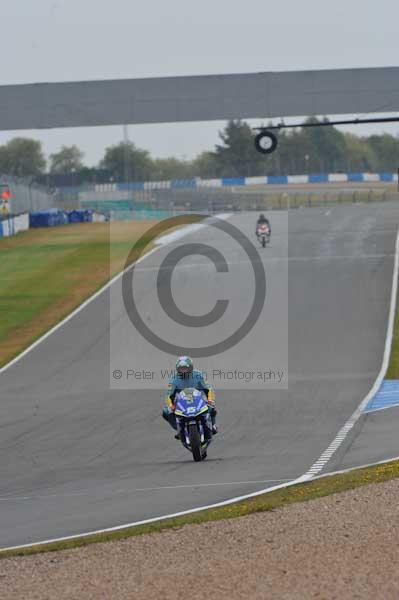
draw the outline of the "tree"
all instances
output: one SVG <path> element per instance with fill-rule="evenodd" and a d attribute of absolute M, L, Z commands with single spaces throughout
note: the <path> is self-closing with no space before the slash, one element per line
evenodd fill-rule
<path fill-rule="evenodd" d="M 315 149 L 311 141 L 305 137 L 303 129 L 296 129 L 292 130 L 281 130 L 278 135 L 279 141 L 277 151 L 270 155 L 268 162 L 267 175 L 294 174 L 304 174 L 311 170 L 315 170 L 311 163 L 316 155 Z"/>
<path fill-rule="evenodd" d="M 71 146 L 64 146 L 57 152 L 50 155 L 50 173 L 55 174 L 67 174 L 79 171 L 84 168 L 83 160 L 84 154 L 75 144 Z"/>
<path fill-rule="evenodd" d="M 152 179 L 158 181 L 162 180 L 181 179 L 189 179 L 193 178 L 195 174 L 194 170 L 193 163 L 189 161 L 181 160 L 171 157 L 166 158 L 158 158 L 153 161 Z"/>
<path fill-rule="evenodd" d="M 46 162 L 43 154 L 41 142 L 28 138 L 14 138 L 4 145 L 0 147 L 0 173 L 22 177 L 33 177 L 41 174 L 45 171 Z"/>
<path fill-rule="evenodd" d="M 265 159 L 254 149 L 254 138 L 253 133 L 248 124 L 238 120 L 230 120 L 223 131 L 219 132 L 219 136 L 224 145 L 216 145 L 215 154 L 215 160 L 218 167 L 219 175 L 228 177 L 241 176 L 250 176 L 260 174 L 265 168 Z"/>
<path fill-rule="evenodd" d="M 153 165 L 149 153 L 145 150 L 137 148 L 132 142 L 121 142 L 119 144 L 106 148 L 104 157 L 101 161 L 99 166 L 110 172 L 116 181 L 145 181 L 151 179 Z"/>
<path fill-rule="evenodd" d="M 345 170 L 349 172 L 375 171 L 378 167 L 378 160 L 377 155 L 372 146 L 367 138 L 361 138 L 352 134 L 346 133 L 345 135 L 346 149 L 346 154 L 347 166 Z"/>
<path fill-rule="evenodd" d="M 205 151 L 198 155 L 194 160 L 192 164 L 195 176 L 203 178 L 217 178 L 219 175 L 219 168 L 217 162 L 215 152 Z"/>
<path fill-rule="evenodd" d="M 396 171 L 399 164 L 399 137 L 394 137 L 388 134 L 381 135 L 373 135 L 366 139 L 370 148 L 372 149 L 376 156 L 376 164 L 375 168 L 381 171 Z"/>
<path fill-rule="evenodd" d="M 345 169 L 346 165 L 346 146 L 344 134 L 332 126 L 322 127 L 314 127 L 302 129 L 303 141 L 309 148 L 310 163 L 314 171 L 318 172 L 339 171 Z M 316 124 L 320 122 L 317 118 L 312 117 L 306 120 L 306 124 Z M 328 123 L 328 119 L 324 118 L 323 122 Z"/>

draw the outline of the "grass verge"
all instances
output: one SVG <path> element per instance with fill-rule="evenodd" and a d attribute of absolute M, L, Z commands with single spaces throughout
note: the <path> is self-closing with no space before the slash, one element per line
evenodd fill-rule
<path fill-rule="evenodd" d="M 0 238 L 0 365 L 4 365 L 71 312 L 86 299 L 105 284 L 111 276 L 122 269 L 127 255 L 132 246 L 154 222 L 137 222 L 114 224 L 113 238 L 118 242 L 110 246 L 110 225 L 106 223 L 85 223 L 46 229 L 33 229 L 10 238 Z M 145 238 L 139 248 L 144 248 L 146 243 Z"/>
<path fill-rule="evenodd" d="M 386 375 L 385 374 L 385 379 L 399 379 L 399 300 L 398 298 L 396 309 L 394 328 L 391 349 L 389 364 Z"/>
<path fill-rule="evenodd" d="M 299 502 L 303 502 L 320 498 L 336 493 L 358 488 L 373 483 L 379 483 L 399 477 L 399 460 L 357 470 L 346 473 L 330 476 L 284 488 L 236 503 L 218 508 L 205 510 L 179 517 L 167 519 L 144 525 L 122 529 L 114 532 L 90 535 L 79 538 L 18 549 L 5 551 L 0 551 L 0 558 L 23 556 L 40 553 L 57 551 L 84 546 L 95 543 L 122 540 L 133 536 L 156 533 L 170 529 L 180 528 L 185 525 L 202 523 L 240 517 L 256 513 L 270 511 Z"/>
<path fill-rule="evenodd" d="M 83 224 L 48 230 L 32 230 L 14 238 L 0 239 L 0 254 L 4 256 L 3 250 L 7 251 L 7 260 L 0 261 L 0 366 L 12 358 L 102 286 L 112 276 L 124 267 L 127 254 L 133 245 L 154 222 L 119 223 L 113 234 L 113 242 L 110 247 L 108 224 Z M 308 501 L 371 484 L 399 478 L 399 460 L 327 477 L 270 492 L 241 502 L 140 526 L 122 529 L 118 531 L 93 535 L 14 550 L 0 552 L 0 558 L 50 552 L 85 546 L 94 543 L 120 540 L 138 535 L 150 534 L 187 525 L 245 516 L 254 513 L 269 511 L 295 503 Z M 391 356 L 386 378 L 399 378 L 399 312 L 397 308 Z M 132 263 L 148 241 L 144 238 L 136 253 L 130 257 Z M 28 335 L 19 337 L 22 327 Z M 7 336 L 13 339 L 7 346 Z M 4 354 L 4 339 L 6 350 Z"/>
<path fill-rule="evenodd" d="M 84 223 L 45 229 L 32 229 L 9 238 L 0 238 L 0 367 L 6 364 L 69 314 L 125 267 L 126 262 L 131 263 L 153 246 L 145 232 L 159 223 L 159 236 L 163 233 L 162 221 L 130 221 L 107 223 Z M 180 226 L 202 220 L 203 215 L 184 215 L 184 222 L 168 223 L 168 232 Z"/>

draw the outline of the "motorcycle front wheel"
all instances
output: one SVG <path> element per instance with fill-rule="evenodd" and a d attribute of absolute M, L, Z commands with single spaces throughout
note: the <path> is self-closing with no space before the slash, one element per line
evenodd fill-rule
<path fill-rule="evenodd" d="M 201 447 L 201 441 L 199 432 L 196 424 L 190 424 L 188 428 L 189 437 L 190 441 L 190 445 L 194 461 L 198 462 L 202 460 Z"/>

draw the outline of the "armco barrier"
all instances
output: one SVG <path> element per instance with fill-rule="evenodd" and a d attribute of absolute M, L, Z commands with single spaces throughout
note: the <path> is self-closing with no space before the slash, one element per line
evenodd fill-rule
<path fill-rule="evenodd" d="M 198 178 L 183 180 L 157 181 L 122 183 L 110 183 L 58 188 L 58 192 L 63 198 L 65 204 L 69 198 L 79 195 L 80 200 L 89 200 L 102 202 L 107 199 L 112 200 L 130 200 L 129 192 L 145 192 L 154 190 L 214 188 L 243 186 L 284 185 L 299 184 L 348 183 L 393 183 L 398 181 L 398 173 L 321 173 L 323 174 L 280 175 L 245 177 L 204 179 Z"/>
<path fill-rule="evenodd" d="M 0 223 L 0 237 L 7 237 L 11 235 L 10 232 L 12 229 L 12 227 L 10 227 L 10 221 L 12 221 L 12 217 L 8 217 L 6 218 L 1 220 Z"/>
<path fill-rule="evenodd" d="M 108 217 L 107 217 L 102 213 L 93 212 L 92 217 L 92 222 L 98 223 L 107 221 L 110 218 Z"/>
<path fill-rule="evenodd" d="M 137 191 L 141 191 L 165 189 L 188 189 L 208 187 L 221 187 L 263 185 L 313 184 L 353 182 L 376 182 L 393 183 L 399 180 L 397 173 L 318 173 L 320 174 L 298 175 L 283 175 L 248 177 L 238 177 L 214 179 L 204 179 L 198 178 L 186 180 L 157 181 L 124 183 L 102 184 L 98 184 L 94 186 L 94 192 Z"/>
<path fill-rule="evenodd" d="M 14 230 L 14 234 L 16 234 L 22 231 L 25 231 L 29 229 L 29 216 L 28 212 L 23 214 L 19 215 L 13 217 Z"/>

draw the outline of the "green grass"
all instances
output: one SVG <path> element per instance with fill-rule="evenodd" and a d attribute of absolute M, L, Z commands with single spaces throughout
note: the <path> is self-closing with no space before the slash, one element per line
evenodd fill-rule
<path fill-rule="evenodd" d="M 21 330 L 29 329 L 29 323 L 40 321 L 39 334 L 63 316 L 63 311 L 68 313 L 73 308 L 71 304 L 78 304 L 106 281 L 111 273 L 119 271 L 123 267 L 127 252 L 149 225 L 139 221 L 135 232 L 125 222 L 114 235 L 110 250 L 108 229 L 103 225 L 87 224 L 53 230 L 35 230 L 7 240 L 0 240 L 0 252 L 3 257 L 7 251 L 7 259 L 0 262 L 0 343 Z M 67 541 L 51 543 L 18 550 L 0 552 L 0 558 L 68 549 L 106 541 L 115 541 L 138 535 L 157 533 L 169 529 L 179 528 L 185 525 L 240 517 L 254 513 L 269 511 L 298 502 L 308 501 L 374 483 L 378 483 L 399 477 L 399 460 L 328 477 L 278 490 L 227 506 L 198 512 L 177 518 L 164 520 L 141 526 L 128 528 L 109 533 L 88 536 Z M 399 378 L 399 310 L 396 317 L 391 357 L 386 378 Z M 22 349 L 20 341 L 19 346 L 14 344 L 14 354 Z M 0 365 L 4 357 L 0 351 Z M 65 306 L 65 298 L 70 300 Z"/>
<path fill-rule="evenodd" d="M 391 350 L 390 359 L 388 368 L 387 372 L 385 376 L 386 379 L 399 379 L 399 302 L 397 302 L 394 329 Z"/>
<path fill-rule="evenodd" d="M 165 226 L 163 221 L 129 221 L 109 223 L 83 223 L 52 228 L 32 229 L 9 238 L 0 238 L 0 367 L 8 362 L 66 316 L 107 282 L 109 278 L 122 270 L 127 260 L 132 263 L 141 253 L 151 248 L 146 232 L 158 223 L 156 235 L 162 234 Z M 184 215 L 183 223 L 177 217 L 176 224 L 168 222 L 168 231 L 177 227 L 202 220 L 204 215 Z"/>
<path fill-rule="evenodd" d="M 33 546 L 28 548 L 5 551 L 0 551 L 0 559 L 13 556 L 23 556 L 45 552 L 56 551 L 85 546 L 95 543 L 122 540 L 133 536 L 158 533 L 170 529 L 177 529 L 187 525 L 241 517 L 252 514 L 270 511 L 299 502 L 303 502 L 320 498 L 336 493 L 342 492 L 374 483 L 379 483 L 399 477 L 399 460 L 377 466 L 360 469 L 347 473 L 325 477 L 317 480 L 284 488 L 233 504 L 218 508 L 205 510 L 179 517 L 160 521 L 144 525 L 122 529 L 115 532 L 91 535 L 85 537 Z"/>
<path fill-rule="evenodd" d="M 394 326 L 390 357 L 388 368 L 385 377 L 387 379 L 399 379 L 399 297 L 398 295 L 396 306 L 396 310 Z"/>
<path fill-rule="evenodd" d="M 0 365 L 7 362 L 63 318 L 105 283 L 113 273 L 122 269 L 127 255 L 131 247 L 151 224 L 148 221 L 118 225 L 113 235 L 113 242 L 110 246 L 109 225 L 87 223 L 48 229 L 37 229 L 22 233 L 14 237 L 0 239 Z"/>

